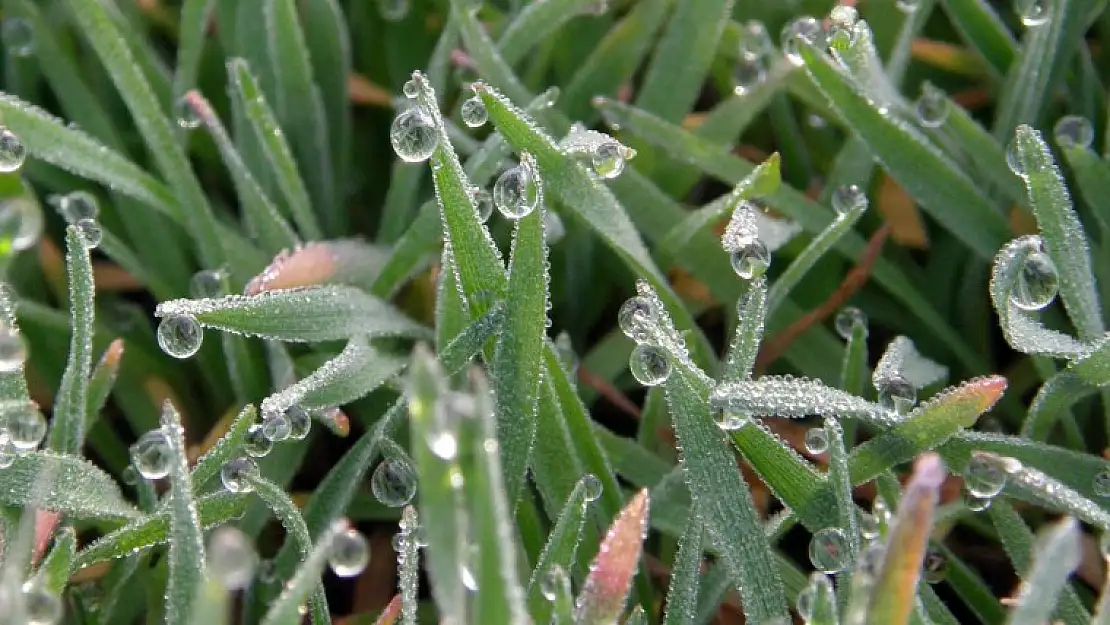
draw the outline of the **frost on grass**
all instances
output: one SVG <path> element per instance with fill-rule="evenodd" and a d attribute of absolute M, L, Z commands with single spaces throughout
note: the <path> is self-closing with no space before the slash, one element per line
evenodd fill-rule
<path fill-rule="evenodd" d="M 876 366 L 873 376 L 873 384 L 878 388 L 885 382 L 895 377 L 902 377 L 919 389 L 939 381 L 947 377 L 948 373 L 948 368 L 927 358 L 920 354 L 912 340 L 904 336 L 897 336 L 888 345 Z"/>
<path fill-rule="evenodd" d="M 1072 515 L 1104 531 L 1110 531 L 1110 513 L 1097 504 L 1062 482 L 1034 468 L 1028 467 L 1016 459 L 987 452 L 976 453 L 1005 472 L 1005 492 L 1011 496 Z"/>
<path fill-rule="evenodd" d="M 710 393 L 710 402 L 715 409 L 778 417 L 797 418 L 820 414 L 843 418 L 850 418 L 886 427 L 893 426 L 903 419 L 898 414 L 879 405 L 843 391 L 829 387 L 816 380 L 786 376 L 765 376 L 756 380 L 744 381 L 720 385 Z"/>

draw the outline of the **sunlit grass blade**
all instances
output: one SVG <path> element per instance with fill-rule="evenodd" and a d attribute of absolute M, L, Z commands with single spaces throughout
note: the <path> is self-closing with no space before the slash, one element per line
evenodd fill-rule
<path fill-rule="evenodd" d="M 1025 579 L 1026 588 L 1007 621 L 1011 625 L 1039 625 L 1048 621 L 1052 615 L 1060 593 L 1067 585 L 1070 575 L 1079 565 L 1081 558 L 1081 528 L 1075 519 L 1067 517 L 1048 529 L 1039 538 L 1032 565 Z"/>
<path fill-rule="evenodd" d="M 639 562 L 643 542 L 647 531 L 649 500 L 648 491 L 642 490 L 633 496 L 618 518 L 613 523 L 604 539 L 576 602 L 575 622 L 584 625 L 602 625 L 616 621 L 623 609 Z"/>
<path fill-rule="evenodd" d="M 89 247 L 80 231 L 74 225 L 66 228 L 67 259 L 66 266 L 69 279 L 69 289 L 71 328 L 69 355 L 56 398 L 51 428 L 47 443 L 50 449 L 60 453 L 79 454 L 83 445 L 86 431 L 87 407 L 93 344 L 94 304 L 94 284 Z"/>
<path fill-rule="evenodd" d="M 530 577 L 526 589 L 528 612 L 535 622 L 543 623 L 549 621 L 553 607 L 550 600 L 544 594 L 550 572 L 553 567 L 560 567 L 565 571 L 573 570 L 575 563 L 575 556 L 582 538 L 588 504 L 587 495 L 587 485 L 580 480 L 573 489 L 548 537 L 547 541 Z"/>
<path fill-rule="evenodd" d="M 125 500 L 114 480 L 95 465 L 77 456 L 63 455 L 42 451 L 19 456 L 11 466 L 0 472 L 0 504 L 20 508 L 34 504 L 34 487 L 37 476 L 44 472 L 54 472 L 59 483 L 66 484 L 65 488 L 52 489 L 39 504 L 46 509 L 65 513 L 75 519 L 101 519 L 111 521 L 123 521 L 138 518 L 141 514 Z"/>
<path fill-rule="evenodd" d="M 304 554 L 304 560 L 294 576 L 285 586 L 281 594 L 271 605 L 262 622 L 265 625 L 295 625 L 301 622 L 300 606 L 308 600 L 313 610 L 312 623 L 331 623 L 323 593 L 321 576 L 334 547 L 335 540 L 347 531 L 350 525 L 344 520 L 336 520 L 323 532 L 314 547 L 309 543 L 310 551 Z M 322 613 L 318 607 L 323 600 Z M 300 518 L 294 508 L 293 514 Z M 274 487 L 280 493 L 280 487 Z"/>
<path fill-rule="evenodd" d="M 184 438 L 184 430 L 176 409 L 168 400 L 162 408 L 161 431 L 169 448 L 170 464 L 169 527 L 170 537 L 168 561 L 169 574 L 165 597 L 166 623 L 173 625 L 183 625 L 189 623 L 189 613 L 205 569 L 205 554 L 202 530 L 189 471 Z"/>
<path fill-rule="evenodd" d="M 690 514 L 676 554 L 666 601 L 665 625 L 691 625 L 696 622 L 696 613 L 699 596 L 699 585 L 701 578 L 702 547 L 704 530 L 701 519 L 698 515 L 695 508 L 691 505 Z"/>
<path fill-rule="evenodd" d="M 768 292 L 766 280 L 762 276 L 752 281 L 745 296 L 738 300 L 737 307 L 738 324 L 724 365 L 721 378 L 722 382 L 733 382 L 749 379 L 752 373 L 763 337 L 765 319 L 767 314 L 767 304 Z"/>
<path fill-rule="evenodd" d="M 1005 76 L 1016 55 L 1017 44 L 1006 25 L 987 0 L 942 0 L 946 13 L 962 37 L 986 63 L 990 71 L 998 78 Z"/>

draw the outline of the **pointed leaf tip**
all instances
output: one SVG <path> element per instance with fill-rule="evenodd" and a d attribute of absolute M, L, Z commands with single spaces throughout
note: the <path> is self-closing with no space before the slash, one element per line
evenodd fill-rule
<path fill-rule="evenodd" d="M 610 528 L 591 567 L 576 606 L 575 622 L 590 624 L 615 622 L 623 608 L 639 563 L 643 540 L 646 532 L 650 499 L 648 491 L 644 488 L 632 498 Z"/>
<path fill-rule="evenodd" d="M 334 250 L 325 242 L 307 244 L 291 251 L 283 251 L 274 258 L 270 265 L 248 283 L 245 290 L 245 295 L 255 295 L 267 291 L 319 285 L 328 283 L 338 270 L 338 257 Z"/>
<path fill-rule="evenodd" d="M 402 596 L 398 594 L 394 596 L 383 610 L 375 622 L 375 625 L 394 625 L 400 615 L 402 604 Z"/>
<path fill-rule="evenodd" d="M 948 413 L 959 413 L 961 424 L 965 427 L 970 427 L 978 420 L 979 416 L 991 409 L 1000 398 L 1008 386 L 1007 380 L 1001 376 L 993 375 L 973 379 L 946 390 L 914 410 L 911 416 L 925 412 Z"/>

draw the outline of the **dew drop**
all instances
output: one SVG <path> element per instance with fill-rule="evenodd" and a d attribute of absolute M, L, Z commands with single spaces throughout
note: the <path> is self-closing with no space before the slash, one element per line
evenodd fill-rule
<path fill-rule="evenodd" d="M 592 148 L 589 155 L 591 171 L 600 179 L 612 179 L 617 177 L 623 172 L 626 163 L 625 156 L 625 151 L 620 144 L 614 141 L 603 141 Z"/>
<path fill-rule="evenodd" d="M 401 507 L 409 503 L 416 494 L 417 486 L 417 477 L 414 469 L 407 460 L 400 458 L 387 458 L 377 465 L 371 476 L 371 489 L 374 496 L 383 504 L 390 507 Z"/>
<path fill-rule="evenodd" d="M 258 563 L 258 557 L 249 538 L 235 527 L 225 525 L 216 529 L 209 538 L 207 553 L 207 568 L 210 574 L 229 590 L 239 590 L 249 586 Z"/>
<path fill-rule="evenodd" d="M 1050 12 L 1047 3 L 1043 0 L 1014 0 L 1014 9 L 1023 23 L 1027 27 L 1035 27 L 1045 24 L 1049 20 Z"/>
<path fill-rule="evenodd" d="M 304 440 L 308 435 L 311 430 L 312 420 L 308 412 L 298 405 L 294 405 L 286 410 L 285 414 L 290 426 L 289 438 L 296 440 Z"/>
<path fill-rule="evenodd" d="M 48 427 L 45 417 L 32 405 L 28 403 L 5 412 L 3 416 L 3 426 L 10 438 L 10 444 L 17 450 L 21 452 L 29 451 L 37 448 L 45 437 Z"/>
<path fill-rule="evenodd" d="M 328 561 L 331 569 L 337 576 L 346 578 L 357 576 L 366 568 L 370 561 L 371 555 L 369 544 L 365 537 L 355 529 L 351 528 L 336 537 L 332 546 Z"/>
<path fill-rule="evenodd" d="M 390 131 L 390 140 L 396 154 L 404 161 L 414 163 L 426 161 L 434 152 L 438 145 L 439 137 L 432 117 L 421 108 L 417 106 L 408 109 L 399 114 L 393 121 Z"/>
<path fill-rule="evenodd" d="M 751 59 L 764 57 L 769 51 L 773 49 L 767 32 L 764 23 L 755 19 L 747 22 L 741 32 L 743 36 L 740 42 L 738 50 L 739 54 L 739 58 L 746 58 Z"/>
<path fill-rule="evenodd" d="M 492 214 L 494 206 L 492 197 L 490 193 L 478 187 L 472 187 L 470 191 L 471 197 L 475 205 L 478 214 L 479 220 L 483 223 L 487 222 Z"/>
<path fill-rule="evenodd" d="M 595 474 L 587 473 L 581 479 L 584 489 L 584 497 L 587 502 L 592 502 L 599 499 L 603 491 L 603 486 L 599 478 Z"/>
<path fill-rule="evenodd" d="M 864 327 L 866 337 L 867 319 L 865 314 L 859 309 L 855 307 L 845 307 L 838 312 L 834 323 L 836 331 L 844 340 L 849 340 L 854 332 L 855 327 L 860 326 Z"/>
<path fill-rule="evenodd" d="M 819 570 L 827 574 L 837 573 L 847 567 L 849 556 L 849 548 L 847 538 L 841 529 L 834 527 L 818 530 L 812 537 L 809 546 L 809 554 L 812 564 Z"/>
<path fill-rule="evenodd" d="M 796 66 L 801 66 L 804 62 L 800 52 L 800 43 L 804 40 L 820 47 L 823 42 L 823 31 L 821 23 L 813 17 L 804 16 L 786 24 L 781 32 L 780 41 L 781 47 L 788 60 Z"/>
<path fill-rule="evenodd" d="M 88 249 L 96 248 L 100 243 L 103 236 L 103 232 L 99 223 L 94 219 L 80 219 L 75 225 L 83 243 Z"/>
<path fill-rule="evenodd" d="M 44 226 L 42 213 L 37 203 L 23 196 L 18 196 L 0 200 L 0 244 L 6 244 L 15 252 L 21 252 L 34 246 L 40 239 Z"/>
<path fill-rule="evenodd" d="M 61 621 L 63 614 L 63 605 L 61 599 L 42 584 L 35 582 L 28 582 L 23 585 L 22 592 L 25 615 L 27 625 L 53 625 Z"/>
<path fill-rule="evenodd" d="M 25 344 L 21 333 L 13 327 L 0 327 L 0 373 L 11 373 L 20 370 L 26 361 L 27 353 Z"/>
<path fill-rule="evenodd" d="M 874 515 L 861 511 L 859 519 L 859 528 L 862 537 L 867 540 L 872 540 L 878 537 L 880 533 L 880 529 L 878 521 Z"/>
<path fill-rule="evenodd" d="M 415 81 L 410 79 L 405 82 L 402 87 L 402 91 L 406 98 L 415 99 L 419 92 L 419 87 Z"/>
<path fill-rule="evenodd" d="M 273 442 L 264 435 L 262 424 L 255 423 L 250 426 L 244 438 L 244 449 L 248 455 L 257 458 L 265 457 L 273 449 Z"/>
<path fill-rule="evenodd" d="M 189 288 L 190 296 L 195 299 L 216 298 L 225 295 L 224 284 L 225 275 L 223 271 L 214 269 L 207 269 L 196 272 L 191 278 Z"/>
<path fill-rule="evenodd" d="M 561 566 L 553 565 L 543 576 L 540 581 L 540 590 L 545 599 L 554 602 L 558 597 L 561 590 L 566 590 L 569 585 L 569 580 L 565 571 Z"/>
<path fill-rule="evenodd" d="M 1009 168 L 1014 174 L 1020 177 L 1025 177 L 1025 172 L 1024 167 L 1021 161 L 1019 153 L 1016 138 L 1008 144 L 1006 152 L 1006 161 Z"/>
<path fill-rule="evenodd" d="M 292 430 L 292 426 L 287 416 L 283 413 L 272 413 L 274 414 L 264 415 L 262 426 L 262 434 L 269 440 L 273 442 L 278 442 L 286 440 L 291 434 Z"/>
<path fill-rule="evenodd" d="M 166 435 L 160 428 L 145 433 L 130 447 L 130 453 L 132 465 L 144 479 L 151 480 L 161 479 L 169 475 L 172 458 L 172 451 Z"/>
<path fill-rule="evenodd" d="M 717 413 L 716 423 L 722 430 L 729 431 L 737 430 L 748 424 L 751 420 L 747 414 L 727 410 L 723 410 Z"/>
<path fill-rule="evenodd" d="M 2 128 L 0 131 L 0 173 L 9 173 L 17 170 L 24 164 L 26 157 L 26 148 L 18 136 L 7 128 Z"/>
<path fill-rule="evenodd" d="M 847 185 L 841 185 L 834 190 L 831 197 L 831 204 L 837 215 L 844 215 L 857 210 L 865 210 L 869 203 L 865 193 L 858 185 L 852 184 Z"/>
<path fill-rule="evenodd" d="M 0 28 L 0 37 L 3 41 L 7 52 L 14 57 L 29 57 L 34 53 L 35 45 L 34 32 L 29 22 L 23 19 L 15 18 L 4 19 Z"/>
<path fill-rule="evenodd" d="M 915 104 L 916 117 L 921 126 L 927 128 L 939 128 L 946 122 L 949 112 L 949 103 L 947 98 L 941 90 L 927 83 L 922 89 L 921 93 Z"/>
<path fill-rule="evenodd" d="M 1073 147 L 1085 149 L 1090 147 L 1094 138 L 1094 130 L 1092 124 L 1087 118 L 1076 115 L 1068 115 L 1059 119 L 1054 127 L 1054 138 L 1059 146 L 1067 148 Z"/>
<path fill-rule="evenodd" d="M 891 512 L 889 507 L 886 503 L 884 499 L 880 497 L 876 497 L 872 503 L 872 514 L 877 520 L 883 524 L 889 524 L 891 517 Z"/>
<path fill-rule="evenodd" d="M 895 3 L 898 9 L 905 13 L 910 14 L 916 12 L 920 4 L 920 0 L 896 0 Z"/>
<path fill-rule="evenodd" d="M 977 497 L 969 493 L 965 493 L 965 505 L 967 509 L 973 512 L 981 512 L 987 510 L 990 506 L 993 498 L 981 497 Z"/>
<path fill-rule="evenodd" d="M 549 245 L 557 243 L 565 237 L 566 233 L 566 228 L 561 218 L 553 211 L 549 210 L 544 213 L 544 226 L 545 240 Z"/>
<path fill-rule="evenodd" d="M 925 554 L 922 565 L 922 576 L 925 581 L 930 584 L 935 584 L 944 581 L 947 576 L 947 561 L 942 552 L 934 548 L 930 548 Z"/>
<path fill-rule="evenodd" d="M 645 342 L 649 335 L 649 326 L 655 322 L 657 312 L 653 303 L 645 297 L 635 296 L 625 301 L 618 312 L 618 324 L 622 332 L 631 339 L 637 342 Z"/>
<path fill-rule="evenodd" d="M 174 111 L 176 118 L 177 125 L 184 130 L 193 130 L 197 128 L 201 125 L 201 119 L 194 108 L 190 104 L 188 98 L 183 96 L 174 104 Z"/>
<path fill-rule="evenodd" d="M 766 80 L 767 72 L 763 59 L 759 57 L 752 57 L 742 56 L 737 62 L 733 71 L 734 85 L 733 90 L 735 95 L 743 96 L 749 93 Z"/>
<path fill-rule="evenodd" d="M 87 191 L 75 191 L 60 197 L 57 201 L 57 207 L 60 214 L 67 223 L 74 224 L 84 219 L 96 219 L 99 214 L 99 206 L 96 197 Z"/>
<path fill-rule="evenodd" d="M 839 5 L 832 9 L 829 15 L 828 44 L 830 48 L 842 51 L 849 49 L 855 41 L 857 31 L 855 27 L 859 17 L 857 9 L 853 6 Z"/>
<path fill-rule="evenodd" d="M 641 343 L 636 345 L 632 352 L 629 365 L 632 375 L 642 384 L 646 386 L 655 386 L 665 382 L 671 372 L 671 363 L 669 357 L 665 351 L 655 346 Z"/>
<path fill-rule="evenodd" d="M 251 479 L 259 476 L 259 469 L 255 461 L 248 457 L 241 456 L 228 461 L 221 468 L 220 477 L 224 488 L 233 493 L 247 493 L 252 492 L 254 488 Z"/>
<path fill-rule="evenodd" d="M 770 253 L 763 241 L 758 238 L 750 238 L 742 241 L 739 248 L 731 252 L 730 261 L 733 269 L 741 279 L 749 280 L 764 274 L 770 265 L 771 259 Z"/>
<path fill-rule="evenodd" d="M 1100 497 L 1110 497 L 1110 470 L 1104 469 L 1095 475 L 1093 482 L 1093 489 L 1096 495 Z"/>
<path fill-rule="evenodd" d="M 885 409 L 893 411 L 900 415 L 905 415 L 912 410 L 917 400 L 916 388 L 907 380 L 900 376 L 893 376 L 880 382 L 877 389 L 879 402 Z"/>
<path fill-rule="evenodd" d="M 495 183 L 492 192 L 493 201 L 498 210 L 507 218 L 514 220 L 520 219 L 532 213 L 537 207 L 540 196 L 539 184 L 536 178 L 534 170 L 527 159 L 522 159 L 522 163 L 503 172 Z"/>
<path fill-rule="evenodd" d="M 391 22 L 397 22 L 403 20 L 408 15 L 410 8 L 410 4 L 409 0 L 377 0 L 379 12 L 383 20 Z"/>
<path fill-rule="evenodd" d="M 1059 278 L 1054 262 L 1045 252 L 1034 250 L 1027 255 L 1010 294 L 1010 299 L 1013 304 L 1022 310 L 1031 311 L 1041 310 L 1051 304 L 1058 292 Z"/>
<path fill-rule="evenodd" d="M 473 96 L 462 103 L 461 108 L 461 116 L 463 121 L 468 127 L 475 128 L 483 126 L 488 120 L 488 112 L 482 100 L 477 96 Z"/>
<path fill-rule="evenodd" d="M 964 473 L 965 486 L 971 495 L 978 498 L 991 498 L 997 495 L 1004 488 L 1007 478 L 1007 474 L 999 464 L 988 457 L 981 454 L 973 454 Z"/>
<path fill-rule="evenodd" d="M 825 453 L 828 449 L 829 445 L 829 439 L 828 434 L 824 427 L 814 427 L 807 430 L 804 437 L 804 444 L 807 451 L 811 454 L 817 455 Z"/>
<path fill-rule="evenodd" d="M 175 358 L 184 359 L 193 356 L 200 349 L 203 339 L 203 330 L 199 323 L 193 318 L 185 315 L 170 315 L 162 319 L 157 330 L 157 340 L 160 347 L 165 353 Z"/>

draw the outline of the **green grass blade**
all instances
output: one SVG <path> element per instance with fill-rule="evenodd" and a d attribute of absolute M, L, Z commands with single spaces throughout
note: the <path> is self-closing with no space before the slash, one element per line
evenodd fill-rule
<path fill-rule="evenodd" d="M 946 13 L 961 36 L 985 62 L 992 74 L 997 77 L 1005 76 L 1015 58 L 1017 44 L 1006 25 L 987 0 L 942 0 Z"/>
<path fill-rule="evenodd" d="M 767 313 L 768 290 L 765 278 L 761 276 L 752 282 L 746 294 L 737 303 L 738 324 L 726 360 L 721 380 L 729 382 L 750 379 L 757 358 L 764 331 L 764 324 Z"/>
<path fill-rule="evenodd" d="M 66 266 L 69 277 L 69 290 L 71 326 L 69 357 L 59 385 L 47 448 L 60 453 L 79 454 L 83 445 L 86 433 L 87 407 L 93 343 L 94 307 L 94 285 L 89 248 L 79 230 L 73 225 L 66 228 L 67 261 Z"/>
<path fill-rule="evenodd" d="M 490 338 L 501 332 L 505 322 L 506 313 L 503 305 L 496 305 L 482 316 L 476 319 L 459 333 L 439 352 L 438 357 L 444 368 L 450 375 L 459 371 L 479 353 Z"/>
<path fill-rule="evenodd" d="M 253 405 L 247 405 L 241 410 L 224 435 L 220 437 L 216 444 L 198 459 L 192 473 L 191 478 L 194 488 L 203 488 L 211 480 L 219 475 L 221 469 L 226 462 L 241 455 L 241 451 L 248 431 L 257 418 L 257 411 Z"/>
<path fill-rule="evenodd" d="M 546 577 L 554 566 L 561 567 L 565 572 L 574 568 L 576 554 L 583 535 L 588 505 L 585 484 L 579 480 L 562 509 L 532 572 L 526 589 L 528 612 L 534 622 L 544 623 L 550 620 L 553 605 L 543 594 Z"/>
<path fill-rule="evenodd" d="M 169 574 L 165 596 L 165 611 L 167 625 L 188 624 L 192 602 L 203 579 L 205 556 L 202 528 L 193 495 L 184 438 L 184 429 L 181 424 L 180 417 L 172 404 L 167 401 L 162 408 L 161 429 L 169 446 L 170 462 L 169 528 L 170 536 L 168 563 Z"/>
<path fill-rule="evenodd" d="M 77 538 L 73 527 L 67 525 L 54 533 L 52 547 L 36 571 L 34 578 L 36 583 L 41 584 L 53 594 L 61 595 L 67 585 L 76 554 Z"/>
<path fill-rule="evenodd" d="M 506 27 L 501 35 L 497 45 L 505 62 L 511 65 L 517 64 L 536 46 L 591 6 L 592 0 L 558 0 L 551 2 L 532 3 L 525 6 Z"/>
<path fill-rule="evenodd" d="M 43 451 L 19 456 L 12 465 L 0 472 L 0 504 L 20 508 L 36 505 L 46 509 L 64 513 L 75 519 L 102 519 L 108 521 L 124 521 L 137 518 L 141 515 L 131 504 L 125 501 L 118 487 L 112 478 L 90 462 L 78 457 Z M 41 501 L 36 501 L 35 485 L 37 477 L 44 471 L 53 473 L 58 484 L 66 484 L 65 488 L 51 489 Z"/>
<path fill-rule="evenodd" d="M 693 625 L 695 621 L 699 596 L 700 570 L 702 557 L 703 528 L 702 521 L 695 508 L 691 507 L 690 515 L 679 544 L 671 574 L 671 579 L 666 601 L 665 625 Z"/>
<path fill-rule="evenodd" d="M 970 112 L 951 101 L 944 95 L 948 111 L 943 128 L 937 131 L 942 137 L 956 144 L 961 151 L 972 171 L 987 178 L 989 183 L 1003 192 L 1010 201 L 1024 205 L 1028 201 L 1021 182 L 1007 166 L 1006 146 L 1002 145 L 974 118 Z M 923 86 L 923 91 L 937 88 L 930 86 Z"/>
<path fill-rule="evenodd" d="M 502 91 L 512 100 L 522 105 L 532 100 L 532 96 L 513 72 L 511 67 L 499 53 L 496 47 L 477 18 L 477 13 L 470 4 L 464 0 L 450 0 L 451 18 L 458 27 L 461 39 L 475 66 L 483 78 Z"/>
<path fill-rule="evenodd" d="M 89 375 L 85 414 L 86 414 L 86 428 L 91 428 L 99 418 L 99 414 L 104 408 L 116 381 L 122 356 L 124 352 L 124 344 L 122 339 L 116 338 L 105 350 L 97 364 Z"/>
<path fill-rule="evenodd" d="M 864 394 L 867 381 L 869 376 L 867 342 L 868 328 L 865 320 L 861 323 L 855 319 L 852 324 L 851 333 L 846 342 L 842 368 L 840 388 L 849 393 L 860 396 Z"/>
<path fill-rule="evenodd" d="M 1033 556 L 1033 563 L 1026 579 L 1028 590 L 1011 614 L 1007 622 L 1011 625 L 1037 625 L 1049 621 L 1060 594 L 1067 585 L 1069 577 L 1079 565 L 1082 557 L 1081 532 L 1080 526 L 1074 518 L 1067 517 L 1046 530 L 1038 540 L 1039 544 Z"/>
<path fill-rule="evenodd" d="M 837 527 L 842 529 L 847 536 L 850 553 L 849 563 L 853 565 L 860 549 L 859 528 L 853 496 L 853 483 L 850 470 L 848 449 L 842 425 L 836 418 L 826 417 L 823 427 L 828 439 L 828 449 L 829 459 L 827 479 L 836 497 L 837 505 Z"/>
<path fill-rule="evenodd" d="M 1002 466 L 1007 474 L 1005 492 L 1012 497 L 1054 510 L 1060 510 L 1104 531 L 1110 530 L 1110 514 L 1098 505 L 1045 472 L 1018 464 L 1016 466 L 1012 459 L 1005 459 L 983 452 L 979 457 L 989 458 L 998 466 Z"/>
<path fill-rule="evenodd" d="M 642 546 L 647 530 L 650 497 L 646 488 L 634 495 L 611 525 L 590 568 L 575 606 L 575 622 L 584 625 L 604 625 L 616 621 L 623 610 L 641 556 Z"/>
<path fill-rule="evenodd" d="M 172 91 L 173 103 L 177 105 L 186 92 L 197 87 L 197 80 L 209 24 L 209 20 L 213 13 L 217 0 L 186 0 L 181 7 L 178 40 L 177 59 L 173 78 Z"/>

